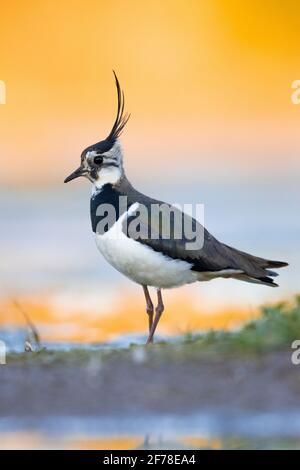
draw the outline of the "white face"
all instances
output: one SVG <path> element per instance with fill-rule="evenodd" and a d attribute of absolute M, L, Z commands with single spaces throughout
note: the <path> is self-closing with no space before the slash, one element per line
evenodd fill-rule
<path fill-rule="evenodd" d="M 123 171 L 121 167 L 119 165 L 111 164 L 103 164 L 100 168 L 93 172 L 90 179 L 93 184 L 96 188 L 100 188 L 104 186 L 106 184 L 113 184 L 117 183 L 120 179 L 122 175 Z"/>
<path fill-rule="evenodd" d="M 100 150 L 87 150 L 82 154 L 80 167 L 67 178 L 66 178 L 65 182 L 71 181 L 71 180 L 80 176 L 84 176 L 90 180 L 96 188 L 100 188 L 106 184 L 115 184 L 121 177 L 124 174 L 123 165 L 122 151 L 120 143 L 116 141 L 112 148 L 108 151 L 104 152 L 100 152 Z"/>
<path fill-rule="evenodd" d="M 120 143 L 116 141 L 113 147 L 108 151 L 100 154 L 97 150 L 89 151 L 86 154 L 83 162 L 88 171 L 87 177 L 90 179 L 96 188 L 100 188 L 106 184 L 115 184 L 121 177 L 124 171 L 123 168 L 123 164 L 122 151 Z"/>

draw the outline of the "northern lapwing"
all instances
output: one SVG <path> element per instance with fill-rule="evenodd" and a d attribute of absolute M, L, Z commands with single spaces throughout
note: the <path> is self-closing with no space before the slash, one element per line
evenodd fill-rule
<path fill-rule="evenodd" d="M 254 256 L 221 243 L 194 219 L 190 217 L 193 227 L 202 233 L 202 243 L 198 248 L 187 246 L 191 239 L 184 234 L 177 236 L 176 229 L 187 216 L 177 208 L 174 212 L 179 218 L 173 215 L 168 220 L 170 231 L 163 233 L 164 218 L 160 215 L 153 217 L 151 213 L 153 205 L 159 208 L 166 207 L 172 212 L 174 206 L 151 198 L 136 190 L 126 177 L 123 165 L 123 153 L 119 138 L 130 116 L 124 113 L 124 94 L 114 71 L 118 102 L 117 115 L 112 128 L 107 138 L 88 147 L 81 153 L 81 165 L 65 179 L 66 183 L 82 175 L 91 181 L 92 187 L 90 210 L 92 228 L 95 235 L 97 247 L 107 261 L 120 272 L 141 286 L 144 292 L 149 323 L 149 333 L 147 344 L 153 341 L 154 334 L 164 308 L 161 290 L 199 281 L 205 281 L 217 278 L 229 278 L 276 287 L 272 277 L 278 276 L 272 269 L 287 266 L 285 262 L 269 260 Z M 149 285 L 156 288 L 158 300 L 154 316 L 154 308 L 148 289 Z M 136 231 L 129 230 L 130 223 L 137 220 Z M 106 220 L 110 207 L 114 216 Z M 105 219 L 105 224 L 100 225 Z"/>

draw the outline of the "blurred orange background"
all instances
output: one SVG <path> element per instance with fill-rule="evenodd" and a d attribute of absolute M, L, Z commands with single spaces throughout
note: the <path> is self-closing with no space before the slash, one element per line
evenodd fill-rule
<path fill-rule="evenodd" d="M 7 85 L 7 105 L 0 107 L 1 184 L 31 184 L 38 185 L 60 181 L 73 165 L 84 147 L 106 136 L 113 121 L 116 107 L 113 80 L 111 69 L 115 68 L 126 93 L 127 106 L 132 116 L 123 138 L 126 151 L 128 172 L 138 176 L 147 164 L 147 172 L 155 173 L 176 160 L 175 172 L 182 170 L 181 166 L 188 159 L 192 167 L 197 169 L 201 164 L 247 168 L 252 173 L 255 166 L 275 172 L 288 165 L 298 169 L 298 119 L 300 108 L 291 103 L 291 82 L 299 77 L 300 59 L 298 51 L 300 2 L 217 0 L 127 1 L 71 0 L 54 1 L 14 0 L 1 4 L 0 35 L 0 77 Z"/>

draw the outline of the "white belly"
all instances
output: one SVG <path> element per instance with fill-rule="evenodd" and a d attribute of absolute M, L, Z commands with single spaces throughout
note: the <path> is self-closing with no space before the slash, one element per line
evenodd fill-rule
<path fill-rule="evenodd" d="M 127 214 L 123 214 L 108 232 L 102 235 L 96 233 L 96 243 L 99 250 L 107 261 L 116 269 L 138 284 L 152 286 L 159 288 L 170 288 L 194 282 L 199 280 L 197 273 L 191 270 L 191 265 L 187 262 L 180 260 L 175 260 L 165 256 L 160 253 L 153 250 L 149 247 L 127 237 L 122 231 L 122 223 Z"/>

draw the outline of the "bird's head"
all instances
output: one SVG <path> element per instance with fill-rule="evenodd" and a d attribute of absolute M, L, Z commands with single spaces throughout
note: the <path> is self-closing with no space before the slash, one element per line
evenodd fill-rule
<path fill-rule="evenodd" d="M 117 76 L 114 72 L 117 91 L 118 105 L 117 115 L 111 131 L 105 140 L 103 140 L 86 148 L 81 155 L 81 163 L 78 169 L 69 175 L 64 181 L 66 183 L 80 176 L 88 178 L 96 187 L 100 187 L 107 183 L 114 184 L 120 179 L 124 172 L 123 167 L 122 149 L 119 141 L 119 137 L 125 126 L 130 116 L 129 114 L 124 114 L 124 93 L 121 89 Z"/>

